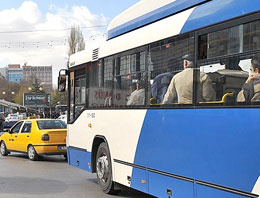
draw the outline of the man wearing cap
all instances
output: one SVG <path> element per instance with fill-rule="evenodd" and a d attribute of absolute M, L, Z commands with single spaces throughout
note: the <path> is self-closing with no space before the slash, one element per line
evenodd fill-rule
<path fill-rule="evenodd" d="M 193 92 L 193 57 L 190 55 L 186 55 L 181 58 L 183 58 L 183 62 L 184 70 L 174 76 L 173 77 L 168 88 L 163 100 L 162 104 L 171 104 L 176 97 L 178 98 L 178 103 L 183 104 L 192 104 Z M 214 101 L 216 96 L 215 90 L 213 89 L 211 80 L 207 74 L 203 72 L 200 72 L 200 89 L 199 101 Z"/>

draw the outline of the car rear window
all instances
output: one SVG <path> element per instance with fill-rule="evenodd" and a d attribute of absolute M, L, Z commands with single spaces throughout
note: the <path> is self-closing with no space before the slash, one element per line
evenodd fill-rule
<path fill-rule="evenodd" d="M 41 121 L 37 121 L 38 128 L 41 130 L 46 129 L 65 129 L 67 127 L 65 123 L 59 120 L 43 120 Z"/>

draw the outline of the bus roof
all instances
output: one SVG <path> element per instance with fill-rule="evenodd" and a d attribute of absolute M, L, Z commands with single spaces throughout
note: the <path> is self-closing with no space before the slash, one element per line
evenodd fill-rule
<path fill-rule="evenodd" d="M 98 47 L 86 50 L 71 56 L 70 67 L 97 60 L 104 57 L 151 43 L 160 40 L 197 29 L 223 21 L 260 10 L 260 5 L 259 0 L 251 0 L 249 4 L 247 0 L 166 0 L 162 1 L 154 0 L 142 0 L 113 19 L 108 28 L 108 40 Z"/>
<path fill-rule="evenodd" d="M 108 27 L 108 39 L 110 39 L 125 33 L 149 24 L 169 16 L 179 13 L 203 3 L 207 2 L 212 0 L 166 0 L 162 1 L 154 0 L 141 0 L 136 4 L 114 18 L 111 22 Z"/>

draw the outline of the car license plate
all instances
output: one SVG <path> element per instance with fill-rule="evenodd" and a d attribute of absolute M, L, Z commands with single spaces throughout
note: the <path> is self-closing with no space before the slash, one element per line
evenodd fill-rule
<path fill-rule="evenodd" d="M 58 146 L 58 150 L 66 150 L 66 146 Z"/>

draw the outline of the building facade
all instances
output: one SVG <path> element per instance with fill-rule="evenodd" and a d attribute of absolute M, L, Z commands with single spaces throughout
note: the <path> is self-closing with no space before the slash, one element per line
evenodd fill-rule
<path fill-rule="evenodd" d="M 46 92 L 50 92 L 52 89 L 52 66 L 30 66 L 24 65 L 23 68 L 23 80 L 35 83 L 35 78 L 38 81 L 45 91 Z"/>
<path fill-rule="evenodd" d="M 7 76 L 8 82 L 16 83 L 20 83 L 23 79 L 23 70 L 20 65 L 21 64 L 9 64 L 7 70 Z"/>

